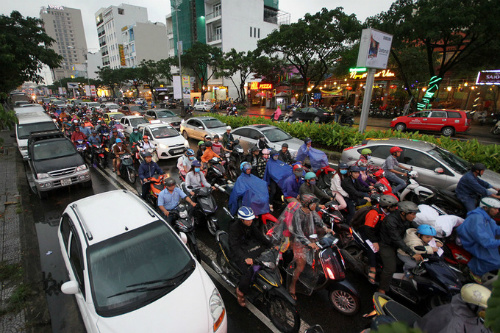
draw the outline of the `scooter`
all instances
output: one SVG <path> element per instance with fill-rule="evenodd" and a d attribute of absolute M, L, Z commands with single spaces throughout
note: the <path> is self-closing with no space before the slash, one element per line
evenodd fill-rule
<path fill-rule="evenodd" d="M 136 180 L 136 171 L 133 165 L 133 160 L 131 155 L 129 154 L 124 154 L 120 156 L 121 161 L 120 168 L 120 173 L 122 178 L 127 179 L 132 184 L 134 184 Z"/>
<path fill-rule="evenodd" d="M 82 140 L 77 140 L 76 143 L 76 149 L 78 153 L 83 157 L 81 158 L 85 158 L 85 156 L 87 149 L 87 142 Z"/>
<path fill-rule="evenodd" d="M 336 170 L 329 166 L 325 166 L 316 171 L 317 184 L 318 188 L 325 190 L 330 191 L 332 178 L 336 171 Z"/>
<path fill-rule="evenodd" d="M 392 322 L 403 322 L 410 327 L 413 327 L 414 325 L 421 317 L 417 314 L 411 310 L 397 302 L 388 296 L 379 292 L 375 292 L 373 296 L 374 312 L 377 316 L 373 318 L 371 328 L 378 331 L 379 325 L 386 324 Z"/>
<path fill-rule="evenodd" d="M 339 204 L 335 201 L 331 201 L 325 204 L 325 209 L 320 209 L 319 213 L 322 218 L 324 223 L 330 227 L 335 233 L 335 235 L 340 239 L 337 245 L 341 248 L 343 248 L 352 242 L 353 238 L 352 234 L 352 230 L 350 226 L 344 223 L 345 220 L 342 214 L 334 208 Z"/>
<path fill-rule="evenodd" d="M 181 232 L 185 234 L 187 238 L 187 242 L 186 244 L 191 252 L 200 263 L 201 261 L 201 256 L 197 241 L 195 234 L 195 225 L 193 216 L 189 212 L 185 203 L 180 203 L 175 210 L 172 210 L 170 214 L 174 214 L 174 224 L 173 226 L 176 232 L 180 234 Z"/>
<path fill-rule="evenodd" d="M 240 165 L 243 160 L 244 152 L 243 148 L 239 145 L 239 140 L 235 140 L 232 146 L 231 153 L 227 153 L 226 154 L 226 158 L 228 161 L 226 165 L 227 174 L 229 179 L 234 182 L 236 181 L 237 177 L 241 174 Z M 228 157 L 227 154 L 231 154 Z"/>
<path fill-rule="evenodd" d="M 290 295 L 285 287 L 281 283 L 282 279 L 278 269 L 279 252 L 274 249 L 263 252 L 258 258 L 254 260 L 255 275 L 255 279 L 251 285 L 252 291 L 247 296 L 248 300 L 253 303 L 255 300 L 259 299 L 266 303 L 268 315 L 272 323 L 282 332 L 298 332 L 300 325 L 300 318 L 296 308 L 296 302 Z M 228 234 L 224 231 L 220 230 L 215 235 L 217 243 L 219 247 L 215 261 L 212 259 L 211 266 L 231 287 L 236 288 L 240 279 L 241 273 L 237 265 L 230 260 L 231 256 L 229 246 Z"/>
<path fill-rule="evenodd" d="M 103 143 L 99 143 L 101 144 L 93 144 L 91 148 L 93 151 L 94 157 L 94 161 L 90 161 L 96 163 L 100 168 L 104 170 L 106 168 L 107 164 L 107 154 L 105 148 L 105 144 Z"/>
<path fill-rule="evenodd" d="M 359 294 L 355 288 L 346 280 L 344 260 L 337 245 L 338 239 L 331 234 L 327 234 L 317 242 L 317 235 L 311 235 L 311 240 L 316 240 L 315 244 L 319 247 L 318 251 L 311 250 L 310 254 L 313 255 L 312 264 L 307 264 L 300 276 L 296 286 L 296 292 L 301 292 L 310 295 L 315 291 L 324 289 L 328 290 L 330 302 L 337 311 L 345 315 L 354 315 L 360 310 L 360 299 Z M 287 275 L 287 286 L 290 285 L 296 265 L 295 261 L 291 260 L 289 251 L 283 255 L 283 268 Z"/>
<path fill-rule="evenodd" d="M 224 185 L 226 184 L 225 175 L 226 172 L 224 166 L 222 166 L 220 159 L 217 157 L 213 157 L 213 158 L 209 160 L 208 165 L 207 171 L 205 177 L 208 183 L 212 185 L 216 184 L 220 185 Z"/>
<path fill-rule="evenodd" d="M 497 121 L 490 131 L 491 133 L 496 135 L 500 134 L 500 120 L 498 121 Z"/>
<path fill-rule="evenodd" d="M 188 196 L 192 190 L 195 194 L 193 198 L 197 203 L 197 205 L 194 213 L 195 219 L 199 225 L 199 217 L 197 220 L 196 217 L 197 215 L 206 220 L 208 230 L 211 234 L 215 236 L 216 232 L 219 228 L 218 218 L 215 216 L 218 208 L 216 201 L 212 194 L 212 188 L 208 187 L 203 187 L 196 189 L 191 189 L 186 186 L 185 183 L 181 183 L 181 187 Z"/>

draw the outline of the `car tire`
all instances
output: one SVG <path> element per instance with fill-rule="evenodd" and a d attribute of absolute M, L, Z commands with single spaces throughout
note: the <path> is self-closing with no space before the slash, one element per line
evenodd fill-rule
<path fill-rule="evenodd" d="M 398 123 L 397 125 L 396 123 L 395 129 L 396 131 L 400 131 L 402 132 L 406 130 L 406 125 L 403 123 Z"/>
<path fill-rule="evenodd" d="M 449 126 L 442 128 L 442 130 L 441 131 L 443 136 L 449 137 L 454 135 L 455 133 L 455 129 L 453 127 Z"/>
<path fill-rule="evenodd" d="M 183 136 L 187 141 L 189 138 L 189 137 L 186 131 L 183 131 L 182 136 L 183 134 Z"/>

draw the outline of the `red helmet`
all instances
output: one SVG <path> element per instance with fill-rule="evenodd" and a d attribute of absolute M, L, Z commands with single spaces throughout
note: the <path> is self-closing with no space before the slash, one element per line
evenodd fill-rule
<path fill-rule="evenodd" d="M 143 139 L 149 139 L 149 138 L 146 134 L 145 136 L 144 134 Z"/>
<path fill-rule="evenodd" d="M 400 147 L 394 146 L 396 147 L 392 147 L 390 150 L 390 153 L 393 154 L 397 152 L 401 152 L 403 151 Z"/>

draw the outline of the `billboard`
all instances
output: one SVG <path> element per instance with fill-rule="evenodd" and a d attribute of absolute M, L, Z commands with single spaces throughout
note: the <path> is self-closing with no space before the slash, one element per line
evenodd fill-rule
<path fill-rule="evenodd" d="M 120 63 L 121 66 L 126 66 L 125 56 L 124 52 L 124 48 L 123 44 L 119 44 L 118 47 L 119 47 Z"/>
<path fill-rule="evenodd" d="M 68 89 L 78 89 L 78 82 L 68 82 L 67 85 Z"/>
<path fill-rule="evenodd" d="M 369 29 L 363 29 L 360 42 L 360 45 L 357 63 L 357 67 L 362 67 L 380 69 L 386 69 L 390 52 L 393 36 L 389 34 L 371 28 Z"/>
<path fill-rule="evenodd" d="M 476 83 L 478 85 L 499 85 L 500 83 L 500 70 L 486 70 L 482 71 L 479 71 L 477 76 Z"/>
<path fill-rule="evenodd" d="M 182 96 L 183 99 L 190 99 L 191 97 L 191 78 L 188 76 L 182 76 L 183 98 Z"/>

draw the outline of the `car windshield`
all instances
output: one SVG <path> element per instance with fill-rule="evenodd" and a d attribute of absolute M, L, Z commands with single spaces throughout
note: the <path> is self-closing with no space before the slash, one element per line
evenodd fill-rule
<path fill-rule="evenodd" d="M 53 130 L 57 130 L 57 126 L 51 121 L 46 121 L 48 122 L 43 122 L 27 124 L 19 125 L 17 127 L 17 133 L 18 139 L 28 139 L 30 134 L 34 132 L 37 132 Z"/>
<path fill-rule="evenodd" d="M 470 168 L 470 163 L 463 159 L 459 157 L 440 147 L 436 147 L 428 152 L 430 155 L 444 162 L 457 172 L 461 174 L 465 174 Z"/>
<path fill-rule="evenodd" d="M 53 159 L 72 155 L 77 153 L 72 143 L 67 140 L 57 140 L 53 141 L 48 141 L 44 142 L 42 141 L 33 145 L 33 160 L 37 161 L 42 160 L 49 159 Z"/>
<path fill-rule="evenodd" d="M 57 105 L 61 105 L 65 104 L 65 101 L 59 100 L 55 101 L 53 101 L 52 104 Z"/>
<path fill-rule="evenodd" d="M 144 110 L 139 106 L 133 105 L 135 106 L 130 106 L 129 109 L 131 111 L 139 111 Z"/>
<path fill-rule="evenodd" d="M 154 138 L 159 139 L 171 137 L 178 136 L 179 134 L 176 130 L 170 127 L 165 127 L 167 126 L 163 127 L 158 127 L 150 128 L 151 131 L 154 137 Z"/>
<path fill-rule="evenodd" d="M 173 290 L 191 275 L 195 267 L 195 262 L 170 228 L 163 222 L 158 220 L 147 225 L 93 245 L 88 248 L 90 284 L 97 313 L 104 316 L 119 315 L 143 307 Z"/>
<path fill-rule="evenodd" d="M 226 125 L 217 119 L 205 119 L 207 120 L 203 120 L 203 122 L 207 128 L 213 128 L 222 127 L 226 126 Z"/>
<path fill-rule="evenodd" d="M 94 107 L 98 108 L 100 105 L 99 103 L 95 102 L 90 102 L 86 104 L 88 105 L 86 106 L 90 107 Z"/>
<path fill-rule="evenodd" d="M 271 129 L 263 130 L 262 132 L 265 136 L 270 142 L 276 142 L 285 141 L 293 138 L 289 135 L 289 134 L 277 128 L 273 128 Z"/>
<path fill-rule="evenodd" d="M 104 106 L 110 110 L 118 110 L 119 108 L 119 106 L 114 104 L 108 104 L 110 105 L 106 105 Z"/>
<path fill-rule="evenodd" d="M 147 122 L 144 118 L 133 118 L 131 119 L 130 120 L 131 126 L 135 128 L 140 124 L 144 123 L 148 123 Z"/>
<path fill-rule="evenodd" d="M 175 117 L 176 115 L 171 111 L 158 111 L 157 114 L 158 118 L 162 118 Z"/>
<path fill-rule="evenodd" d="M 114 117 L 116 121 L 117 120 L 120 120 L 123 116 L 124 118 L 124 114 L 120 113 L 115 113 L 117 114 L 112 114 L 108 116 L 110 117 Z"/>

